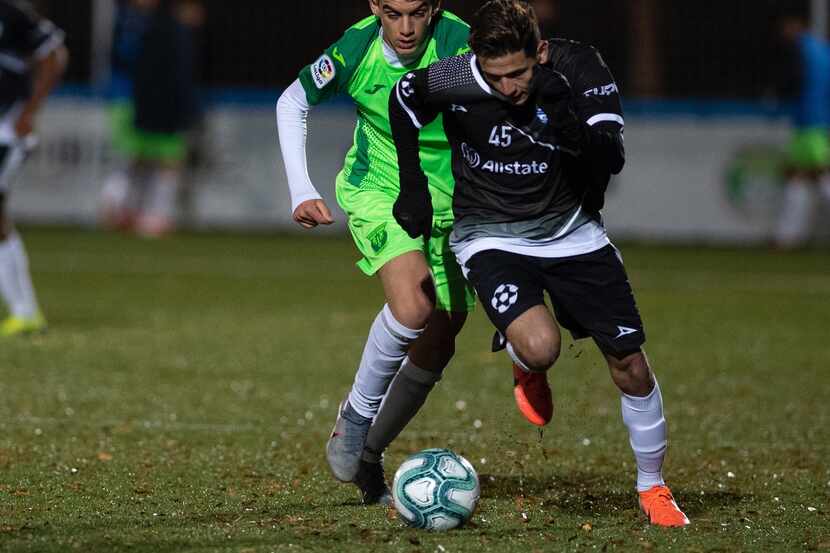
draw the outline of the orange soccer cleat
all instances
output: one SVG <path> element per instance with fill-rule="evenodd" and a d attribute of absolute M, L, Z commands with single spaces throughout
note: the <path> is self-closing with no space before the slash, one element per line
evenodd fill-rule
<path fill-rule="evenodd" d="M 639 503 L 642 510 L 648 517 L 652 525 L 667 527 L 682 527 L 690 524 L 689 520 L 683 512 L 678 507 L 669 488 L 664 485 L 657 485 L 644 492 L 639 492 Z"/>
<path fill-rule="evenodd" d="M 546 372 L 527 372 L 514 362 L 513 366 L 514 382 L 514 395 L 518 409 L 531 424 L 542 427 L 549 423 L 553 414 L 553 402 Z"/>

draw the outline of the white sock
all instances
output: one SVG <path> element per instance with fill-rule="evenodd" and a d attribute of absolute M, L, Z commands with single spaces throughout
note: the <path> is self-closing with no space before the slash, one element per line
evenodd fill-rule
<path fill-rule="evenodd" d="M 159 171 L 155 175 L 152 181 L 153 189 L 151 193 L 149 211 L 154 214 L 160 215 L 164 217 L 173 217 L 175 213 L 176 203 L 179 185 L 179 173 L 171 171 Z"/>
<path fill-rule="evenodd" d="M 130 190 L 130 181 L 127 171 L 119 170 L 109 175 L 105 181 L 100 194 L 100 202 L 105 209 L 112 210 L 122 210 L 127 208 Z"/>
<path fill-rule="evenodd" d="M 513 362 L 526 372 L 533 372 L 519 357 L 516 353 L 511 343 L 506 341 L 506 350 L 509 356 Z"/>
<path fill-rule="evenodd" d="M 15 268 L 14 251 L 10 239 L 0 241 L 0 294 L 8 309 L 9 313 L 13 316 L 19 316 L 20 307 L 19 302 L 19 295 Z"/>
<path fill-rule="evenodd" d="M 396 320 L 388 305 L 384 305 L 371 327 L 354 383 L 349 395 L 349 403 L 356 412 L 366 418 L 373 419 L 377 413 L 389 386 L 406 356 L 409 346 L 423 331 L 408 328 Z"/>
<path fill-rule="evenodd" d="M 29 318 L 33 317 L 39 312 L 29 271 L 28 260 L 22 240 L 16 232 L 12 232 L 5 241 L 0 242 L 0 292 L 9 309 L 11 315 L 18 317 Z"/>
<path fill-rule="evenodd" d="M 775 235 L 777 244 L 783 246 L 795 246 L 804 243 L 808 236 L 811 224 L 813 205 L 813 191 L 810 183 L 803 179 L 792 179 L 785 186 L 782 210 L 778 222 Z"/>
<path fill-rule="evenodd" d="M 629 430 L 630 442 L 637 464 L 637 488 L 639 492 L 645 491 L 656 485 L 665 485 L 662 475 L 662 466 L 667 447 L 667 427 L 663 412 L 662 398 L 659 386 L 655 380 L 655 385 L 650 394 L 644 397 L 637 397 L 621 394 L 622 421 Z"/>

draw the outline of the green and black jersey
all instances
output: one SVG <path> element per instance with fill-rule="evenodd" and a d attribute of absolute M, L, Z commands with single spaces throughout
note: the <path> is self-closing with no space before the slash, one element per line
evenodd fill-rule
<path fill-rule="evenodd" d="M 444 10 L 436 16 L 424 51 L 418 61 L 408 66 L 392 64 L 385 54 L 380 21 L 373 15 L 352 26 L 313 63 L 302 69 L 299 78 L 310 105 L 316 105 L 342 93 L 353 98 L 357 111 L 357 124 L 354 135 L 354 143 L 347 155 L 344 166 L 337 179 L 337 187 L 376 188 L 396 196 L 399 189 L 398 165 L 395 146 L 392 139 L 388 111 L 389 95 L 397 81 L 409 71 L 426 67 L 438 60 L 466 52 L 469 28 L 460 18 Z M 451 152 L 444 131 L 442 122 L 439 118 L 423 129 L 420 135 L 420 158 L 429 181 L 436 216 L 451 217 L 454 182 L 451 167 Z"/>

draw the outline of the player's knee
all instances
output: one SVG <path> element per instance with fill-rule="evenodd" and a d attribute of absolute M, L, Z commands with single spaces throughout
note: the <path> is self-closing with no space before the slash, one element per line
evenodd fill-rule
<path fill-rule="evenodd" d="M 434 301 L 425 294 L 421 293 L 407 295 L 406 297 L 392 298 L 389 303 L 391 309 L 396 319 L 403 325 L 412 329 L 420 329 L 426 326 L 435 308 Z"/>
<path fill-rule="evenodd" d="M 558 358 L 560 353 L 560 342 L 558 336 L 554 333 L 543 331 L 539 331 L 526 336 L 517 347 L 519 356 L 531 370 L 540 372 L 545 371 L 552 367 Z"/>

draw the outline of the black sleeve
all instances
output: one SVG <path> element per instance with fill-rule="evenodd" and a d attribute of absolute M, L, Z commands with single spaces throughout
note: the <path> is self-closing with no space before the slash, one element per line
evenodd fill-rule
<path fill-rule="evenodd" d="M 539 68 L 534 76 L 534 85 L 540 97 L 541 107 L 551 115 L 553 131 L 561 145 L 575 157 L 592 165 L 597 171 L 615 174 L 620 172 L 624 164 L 624 153 L 622 133 L 624 123 L 617 86 L 604 62 L 594 48 L 571 42 L 551 41 L 551 60 Z"/>
<path fill-rule="evenodd" d="M 574 58 L 570 71 L 565 75 L 571 82 L 573 90 L 573 106 L 577 116 L 584 125 L 588 135 L 587 157 L 611 174 L 617 174 L 622 170 L 625 160 L 623 137 L 624 121 L 618 88 L 610 71 L 601 56 L 594 48 L 587 47 Z"/>
<path fill-rule="evenodd" d="M 397 84 L 390 95 L 389 108 L 390 125 L 398 159 L 401 192 L 414 192 L 414 189 L 427 188 L 427 179 L 420 165 L 419 130 L 435 119 L 440 113 L 436 106 L 431 106 L 428 100 L 429 92 L 427 79 L 428 69 L 423 69 L 407 73 Z"/>
<path fill-rule="evenodd" d="M 63 43 L 64 33 L 48 20 L 44 19 L 37 14 L 28 2 L 3 2 L 2 21 L 3 27 L 0 34 L 0 48 L 11 50 L 22 56 L 40 58 L 45 57 L 51 50 Z"/>

